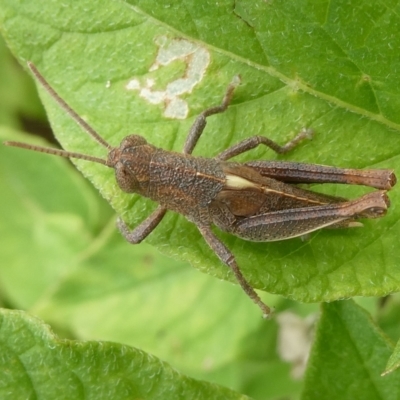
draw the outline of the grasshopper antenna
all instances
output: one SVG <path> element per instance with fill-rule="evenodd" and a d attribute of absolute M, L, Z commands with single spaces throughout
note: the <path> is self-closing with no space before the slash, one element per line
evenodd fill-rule
<path fill-rule="evenodd" d="M 114 148 L 108 143 L 85 121 L 70 107 L 50 85 L 37 69 L 32 62 L 28 61 L 27 64 L 33 74 L 38 81 L 64 111 L 91 136 L 101 145 L 110 151 Z M 50 148 L 32 145 L 20 142 L 10 141 L 5 141 L 4 145 L 22 148 L 36 151 L 48 154 L 60 156 L 66 158 L 77 158 L 102 164 L 106 166 L 110 166 L 106 160 L 88 155 Z"/>
<path fill-rule="evenodd" d="M 32 62 L 28 61 L 27 64 L 31 71 L 35 77 L 43 87 L 52 97 L 66 113 L 70 116 L 88 133 L 100 144 L 106 148 L 110 151 L 113 147 L 105 141 L 95 130 L 74 111 L 58 94 L 50 85 L 37 69 Z"/>
<path fill-rule="evenodd" d="M 3 144 L 7 146 L 16 147 L 35 151 L 52 155 L 60 156 L 66 158 L 72 158 L 95 162 L 109 167 L 113 167 L 107 162 L 107 160 L 84 154 L 66 151 L 64 150 L 47 147 L 32 145 L 27 143 L 12 141 L 5 141 Z"/>

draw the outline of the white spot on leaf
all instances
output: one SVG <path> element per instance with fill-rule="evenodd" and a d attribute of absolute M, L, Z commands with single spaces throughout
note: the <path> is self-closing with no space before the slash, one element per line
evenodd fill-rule
<path fill-rule="evenodd" d="M 164 36 L 157 37 L 156 44 L 160 47 L 155 61 L 149 69 L 149 72 L 158 70 L 174 61 L 179 60 L 184 62 L 186 66 L 183 76 L 168 83 L 165 90 L 151 90 L 155 84 L 154 79 L 147 78 L 143 84 L 136 78 L 129 81 L 125 88 L 128 90 L 138 90 L 140 96 L 152 104 L 165 103 L 164 116 L 168 118 L 183 119 L 187 117 L 189 111 L 189 107 L 186 101 L 179 97 L 183 95 L 191 92 L 196 85 L 203 79 L 205 72 L 210 62 L 210 54 L 208 50 L 198 45 L 187 40 L 178 38 L 171 40 Z"/>
<path fill-rule="evenodd" d="M 129 90 L 136 90 L 140 89 L 140 84 L 139 80 L 135 79 L 131 79 L 126 86 L 126 89 Z"/>

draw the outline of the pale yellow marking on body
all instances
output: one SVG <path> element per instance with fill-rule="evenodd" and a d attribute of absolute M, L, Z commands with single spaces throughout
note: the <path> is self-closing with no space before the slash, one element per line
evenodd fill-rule
<path fill-rule="evenodd" d="M 226 174 L 226 187 L 229 189 L 238 189 L 253 188 L 257 188 L 261 189 L 261 186 L 244 178 L 237 176 L 228 174 L 227 176 Z"/>

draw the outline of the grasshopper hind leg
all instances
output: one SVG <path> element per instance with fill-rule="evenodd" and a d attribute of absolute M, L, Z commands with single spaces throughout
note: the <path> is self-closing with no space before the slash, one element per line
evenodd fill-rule
<path fill-rule="evenodd" d="M 243 275 L 232 253 L 219 238 L 216 237 L 209 226 L 198 226 L 199 229 L 203 237 L 207 243 L 222 262 L 230 268 L 239 284 L 247 295 L 252 299 L 254 303 L 258 305 L 261 310 L 262 310 L 264 318 L 269 318 L 272 312 L 270 308 L 264 303 L 262 301 L 258 295 L 252 287 L 247 281 Z"/>
<path fill-rule="evenodd" d="M 328 227 L 335 228 L 346 227 L 359 226 L 356 219 L 361 218 L 378 218 L 384 216 L 389 205 L 389 202 L 385 191 L 377 191 L 365 195 L 355 200 L 318 206 L 300 208 L 271 212 L 242 219 L 237 221 L 233 228 L 233 233 L 244 239 L 254 241 L 274 241 L 287 239 L 302 236 L 319 229 Z"/>

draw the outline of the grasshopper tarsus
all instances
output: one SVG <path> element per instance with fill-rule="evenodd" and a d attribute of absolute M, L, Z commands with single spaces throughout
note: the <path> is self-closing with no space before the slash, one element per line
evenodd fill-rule
<path fill-rule="evenodd" d="M 379 218 L 385 214 L 390 204 L 386 192 L 396 184 L 396 178 L 392 170 L 366 170 L 348 169 L 301 163 L 274 161 L 253 161 L 245 163 L 232 162 L 226 160 L 253 149 L 262 144 L 281 154 L 291 150 L 303 140 L 312 137 L 311 129 L 303 130 L 293 139 L 283 146 L 263 136 L 254 136 L 244 140 L 209 159 L 190 156 L 203 132 L 209 117 L 227 110 L 240 79 L 236 77 L 228 87 L 221 104 L 204 110 L 195 120 L 186 139 L 182 154 L 167 151 L 151 145 L 140 135 L 130 135 L 123 139 L 119 147 L 112 147 L 60 97 L 31 62 L 27 64 L 38 81 L 53 98 L 87 133 L 108 150 L 108 159 L 101 159 L 93 156 L 7 141 L 6 145 L 20 147 L 69 158 L 78 158 L 99 163 L 114 169 L 116 180 L 121 190 L 128 193 L 136 193 L 158 202 L 158 208 L 132 231 L 123 220 L 118 220 L 118 228 L 127 241 L 133 244 L 140 243 L 156 228 L 168 209 L 180 213 L 196 225 L 204 239 L 221 261 L 229 268 L 244 291 L 262 311 L 264 317 L 271 316 L 271 309 L 263 302 L 244 276 L 232 252 L 210 229 L 213 224 L 222 230 L 251 241 L 271 241 L 305 236 L 318 229 L 360 226 L 359 218 Z M 325 182 L 355 184 L 369 186 L 380 190 L 365 195 L 353 200 L 317 193 L 297 187 L 290 183 L 321 183 Z"/>

